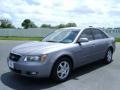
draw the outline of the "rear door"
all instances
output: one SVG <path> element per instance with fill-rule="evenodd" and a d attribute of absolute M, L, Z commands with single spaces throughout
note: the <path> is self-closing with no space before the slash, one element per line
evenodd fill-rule
<path fill-rule="evenodd" d="M 108 38 L 101 30 L 97 29 L 92 29 L 92 32 L 95 40 L 94 41 L 95 45 L 94 49 L 95 47 L 94 52 L 94 58 L 93 56 L 94 59 L 92 60 L 96 60 L 103 59 L 105 55 L 108 44 Z"/>

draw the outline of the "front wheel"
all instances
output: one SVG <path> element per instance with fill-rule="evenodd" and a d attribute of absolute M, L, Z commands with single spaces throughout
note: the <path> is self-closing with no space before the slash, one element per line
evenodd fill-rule
<path fill-rule="evenodd" d="M 51 76 L 53 80 L 58 82 L 62 82 L 66 80 L 67 80 L 71 73 L 71 70 L 72 66 L 71 68 L 71 63 L 69 59 L 70 58 L 62 58 L 58 60 L 55 64 L 52 71 L 52 75 Z"/>
<path fill-rule="evenodd" d="M 112 56 L 113 54 L 111 49 L 108 49 L 107 54 L 106 52 L 105 59 L 104 60 L 106 64 L 108 64 L 112 62 Z"/>

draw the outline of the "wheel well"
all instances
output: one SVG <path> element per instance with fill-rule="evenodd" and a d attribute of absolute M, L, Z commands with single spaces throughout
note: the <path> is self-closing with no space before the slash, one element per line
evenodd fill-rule
<path fill-rule="evenodd" d="M 64 56 L 61 56 L 58 58 L 57 59 L 54 63 L 52 67 L 51 74 L 50 75 L 51 77 L 54 66 L 57 62 L 59 59 L 64 58 L 65 58 L 65 57 L 70 59 L 70 62 L 72 66 L 72 70 L 73 68 L 73 60 L 70 56 L 66 55 L 62 55 Z"/>
<path fill-rule="evenodd" d="M 109 48 L 112 52 L 113 54 L 113 47 L 111 45 Z"/>
<path fill-rule="evenodd" d="M 58 59 L 59 60 L 61 58 L 69 58 L 73 69 L 73 60 L 70 56 L 66 55 L 62 55 L 64 56 L 60 56 L 56 61 L 56 63 Z"/>

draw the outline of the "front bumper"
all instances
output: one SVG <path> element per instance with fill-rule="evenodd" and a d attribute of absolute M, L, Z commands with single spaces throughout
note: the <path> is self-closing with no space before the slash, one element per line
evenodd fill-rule
<path fill-rule="evenodd" d="M 49 76 L 51 72 L 50 73 L 51 69 L 51 64 L 50 66 L 49 62 L 44 63 L 42 64 L 39 62 L 28 62 L 20 61 L 14 62 L 16 61 L 11 60 L 8 58 L 7 60 L 8 66 L 13 73 L 14 71 L 14 73 L 26 76 L 31 77 L 49 77 Z M 12 66 L 9 64 L 12 63 Z"/>

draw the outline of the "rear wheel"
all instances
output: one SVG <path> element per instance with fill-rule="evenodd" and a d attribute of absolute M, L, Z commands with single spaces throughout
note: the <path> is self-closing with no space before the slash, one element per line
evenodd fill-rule
<path fill-rule="evenodd" d="M 51 76 L 53 78 L 51 79 L 58 82 L 62 82 L 66 80 L 67 80 L 71 73 L 71 70 L 72 66 L 69 58 L 60 58 L 55 64 L 53 68 Z"/>
<path fill-rule="evenodd" d="M 113 60 L 112 59 L 113 53 L 111 49 L 108 49 L 107 54 L 106 52 L 105 59 L 104 60 L 106 64 L 108 64 L 112 62 Z"/>

